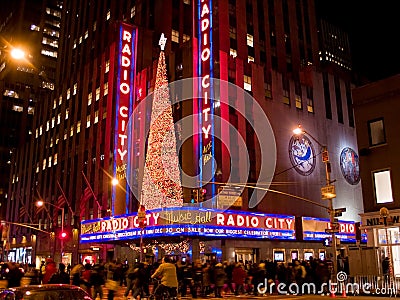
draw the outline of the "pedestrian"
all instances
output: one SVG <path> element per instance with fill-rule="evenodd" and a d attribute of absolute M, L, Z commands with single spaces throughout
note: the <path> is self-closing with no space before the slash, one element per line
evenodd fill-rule
<path fill-rule="evenodd" d="M 214 281 L 215 285 L 214 290 L 216 299 L 217 298 L 222 298 L 222 290 L 225 283 L 226 274 L 225 273 L 222 263 L 217 263 L 214 268 Z"/>
<path fill-rule="evenodd" d="M 66 271 L 66 266 L 62 263 L 59 264 L 58 272 L 54 273 L 51 277 L 49 281 L 49 283 L 54 284 L 69 284 L 70 282 L 70 277 Z"/>
<path fill-rule="evenodd" d="M 83 272 L 84 268 L 82 264 L 80 263 L 78 263 L 71 269 L 70 274 L 70 282 L 71 284 L 76 286 L 80 286 L 81 282 L 81 273 Z"/>
<path fill-rule="evenodd" d="M 81 279 L 82 285 L 81 283 L 81 288 L 82 288 L 90 295 L 92 295 L 91 290 L 92 285 L 91 284 L 91 275 L 92 269 L 90 264 L 88 263 L 86 263 L 84 267 L 84 271 L 82 272 Z"/>
<path fill-rule="evenodd" d="M 95 299 L 98 295 L 101 300 L 103 297 L 103 287 L 101 287 L 105 284 L 104 275 L 104 269 L 101 264 L 96 264 L 93 268 L 90 275 L 90 283 L 92 287 L 93 285 L 93 293 L 92 298 Z"/>
<path fill-rule="evenodd" d="M 244 293 L 244 286 L 245 280 L 247 276 L 247 272 L 244 269 L 244 267 L 242 263 L 237 263 L 232 272 L 232 280 L 235 285 L 235 294 L 237 297 L 240 293 Z"/>
<path fill-rule="evenodd" d="M 156 278 L 161 277 L 161 283 L 156 290 L 156 298 L 160 297 L 165 289 L 168 289 L 169 295 L 173 298 L 177 298 L 177 291 L 178 285 L 177 274 L 176 265 L 172 264 L 169 257 L 165 256 L 162 261 L 162 262 L 157 269 L 150 278 Z"/>
<path fill-rule="evenodd" d="M 46 258 L 45 272 L 43 276 L 43 278 L 42 283 L 45 284 L 49 283 L 49 281 L 53 274 L 57 272 L 57 268 L 55 263 L 53 259 L 52 258 L 48 258 L 47 260 Z"/>

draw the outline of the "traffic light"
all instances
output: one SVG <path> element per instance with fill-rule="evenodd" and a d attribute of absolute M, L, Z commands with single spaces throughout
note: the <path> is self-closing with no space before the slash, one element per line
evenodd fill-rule
<path fill-rule="evenodd" d="M 199 202 L 203 202 L 205 200 L 205 196 L 207 191 L 205 188 L 203 188 L 199 190 Z"/>
<path fill-rule="evenodd" d="M 198 201 L 198 190 L 196 189 L 192 189 L 191 192 L 191 203 L 197 203 Z"/>
<path fill-rule="evenodd" d="M 65 240 L 68 236 L 67 232 L 65 231 L 61 231 L 59 235 L 59 238 L 63 240 Z"/>

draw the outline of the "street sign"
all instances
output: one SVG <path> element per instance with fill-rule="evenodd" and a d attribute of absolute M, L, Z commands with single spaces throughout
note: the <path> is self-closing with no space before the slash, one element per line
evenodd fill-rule
<path fill-rule="evenodd" d="M 336 197 L 335 186 L 333 185 L 329 185 L 321 188 L 321 195 L 322 199 L 331 199 Z"/>
<path fill-rule="evenodd" d="M 330 225 L 331 229 L 335 230 L 339 230 L 340 226 L 341 225 L 337 222 L 332 222 Z"/>
<path fill-rule="evenodd" d="M 339 229 L 325 229 L 325 233 L 331 234 L 334 233 L 338 233 L 339 231 Z"/>
<path fill-rule="evenodd" d="M 339 209 L 334 209 L 333 212 L 335 217 L 339 217 L 342 216 L 342 213 L 346 212 L 346 208 L 337 208 Z"/>

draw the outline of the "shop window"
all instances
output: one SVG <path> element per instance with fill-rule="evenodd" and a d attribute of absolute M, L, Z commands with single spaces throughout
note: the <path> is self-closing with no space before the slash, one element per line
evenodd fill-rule
<path fill-rule="evenodd" d="M 390 170 L 381 170 L 379 171 L 373 172 L 373 179 L 375 196 L 376 202 L 377 204 L 393 202 L 392 186 L 391 181 L 391 177 Z"/>
<path fill-rule="evenodd" d="M 368 122 L 369 140 L 370 146 L 375 146 L 383 144 L 387 143 L 386 142 L 386 138 L 385 133 L 384 122 L 383 118 L 379 118 L 381 119 L 377 119 L 369 121 Z"/>

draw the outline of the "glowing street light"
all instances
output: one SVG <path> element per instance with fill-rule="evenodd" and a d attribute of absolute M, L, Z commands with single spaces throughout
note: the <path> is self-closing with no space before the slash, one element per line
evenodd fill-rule
<path fill-rule="evenodd" d="M 25 53 L 22 49 L 18 48 L 13 48 L 10 53 L 12 58 L 18 60 L 20 60 L 24 58 L 25 57 Z"/>
<path fill-rule="evenodd" d="M 113 186 L 115 186 L 119 184 L 119 182 L 117 178 L 112 178 L 112 181 L 111 182 Z"/>

